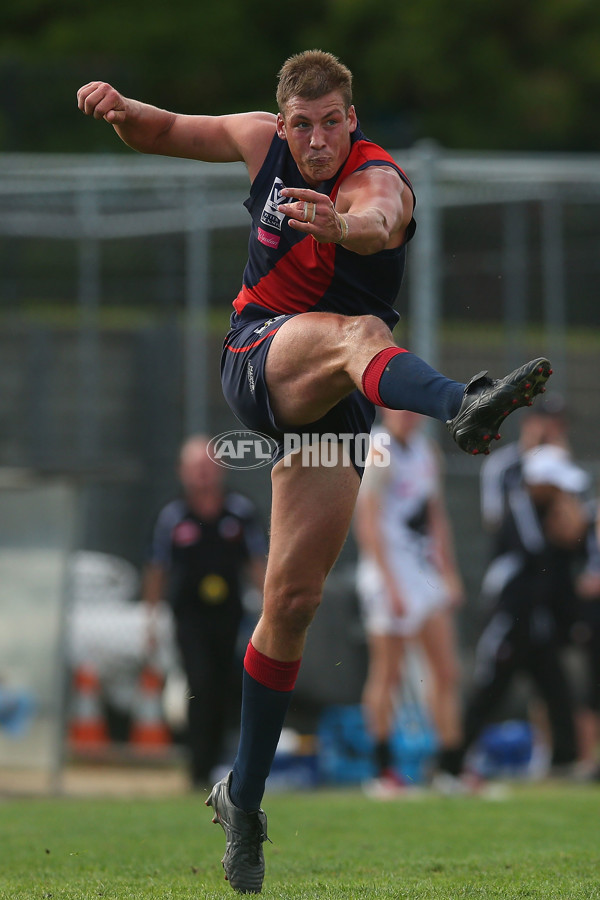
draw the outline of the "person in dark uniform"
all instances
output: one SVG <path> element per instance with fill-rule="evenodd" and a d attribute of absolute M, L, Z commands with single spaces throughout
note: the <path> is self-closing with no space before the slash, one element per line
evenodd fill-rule
<path fill-rule="evenodd" d="M 180 452 L 178 471 L 183 496 L 168 503 L 159 514 L 153 533 L 148 563 L 145 570 L 143 592 L 146 601 L 153 604 L 163 599 L 169 603 L 174 617 L 176 639 L 188 684 L 188 720 L 191 778 L 195 787 L 204 788 L 210 783 L 210 774 L 219 759 L 231 695 L 234 654 L 243 612 L 242 597 L 247 576 L 262 592 L 267 549 L 266 539 L 252 502 L 241 494 L 224 490 L 224 469 L 216 464 L 208 453 L 209 440 L 203 436 L 193 436 L 184 443 Z"/>
<path fill-rule="evenodd" d="M 575 579 L 575 561 L 583 553 L 589 522 L 587 509 L 582 497 L 589 485 L 589 475 L 573 462 L 566 447 L 556 444 L 541 444 L 526 451 L 506 472 L 502 515 L 495 534 L 495 555 L 484 576 L 482 594 L 488 608 L 488 617 L 476 648 L 474 670 L 464 716 L 464 744 L 452 758 L 446 761 L 446 774 L 456 777 L 462 774 L 466 753 L 496 712 L 518 672 L 527 673 L 545 704 L 551 737 L 551 765 L 558 771 L 572 771 L 578 757 L 574 696 L 562 657 L 576 608 Z"/>
<path fill-rule="evenodd" d="M 450 380 L 395 343 L 390 329 L 399 318 L 393 307 L 402 280 L 407 244 L 415 233 L 415 197 L 408 178 L 390 154 L 364 137 L 352 99 L 352 73 L 335 56 L 317 49 L 290 56 L 279 73 L 277 96 L 278 113 L 254 112 L 219 116 L 178 115 L 125 97 L 109 84 L 93 80 L 78 90 L 78 104 L 83 113 L 109 122 L 123 141 L 140 152 L 218 162 L 245 162 L 252 187 L 247 205 L 251 218 L 249 257 L 222 356 L 222 388 L 233 411 L 247 427 L 266 433 L 277 441 L 272 474 L 271 535 L 262 614 L 245 656 L 240 747 L 230 775 L 214 786 L 208 801 L 226 834 L 225 872 L 234 890 L 257 893 L 263 888 L 266 817 L 260 805 L 300 666 L 307 631 L 321 600 L 324 582 L 348 535 L 364 462 L 363 448 L 374 418 L 374 405 L 415 411 L 445 422 L 454 440 L 466 453 L 486 453 L 506 416 L 541 392 L 551 372 L 549 361 L 538 357 L 498 381 L 480 372 L 466 385 Z M 303 453 L 311 443 L 317 451 Z"/>
<path fill-rule="evenodd" d="M 586 543 L 586 563 L 577 580 L 577 592 L 579 600 L 575 622 L 572 632 L 572 640 L 583 659 L 584 673 L 584 684 L 579 715 L 580 750 L 580 763 L 579 772 L 582 777 L 592 777 L 600 782 L 600 762 L 598 758 L 598 750 L 600 743 L 600 502 L 596 499 L 591 505 L 591 522 Z"/>

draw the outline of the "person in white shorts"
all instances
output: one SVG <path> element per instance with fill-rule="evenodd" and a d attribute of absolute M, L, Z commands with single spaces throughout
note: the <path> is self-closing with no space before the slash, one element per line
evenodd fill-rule
<path fill-rule="evenodd" d="M 377 777 L 367 786 L 371 795 L 386 797 L 403 790 L 402 777 L 394 770 L 390 740 L 396 714 L 407 642 L 418 642 L 427 661 L 430 687 L 429 703 L 440 746 L 440 756 L 453 753 L 462 743 L 459 689 L 459 672 L 453 624 L 453 610 L 462 602 L 464 590 L 455 559 L 451 530 L 446 511 L 440 479 L 441 464 L 437 450 L 422 432 L 423 417 L 411 411 L 384 411 L 383 429 L 373 435 L 371 454 L 359 494 L 355 518 L 355 533 L 359 548 L 357 586 L 368 640 L 369 666 L 362 698 L 367 728 L 374 741 Z"/>

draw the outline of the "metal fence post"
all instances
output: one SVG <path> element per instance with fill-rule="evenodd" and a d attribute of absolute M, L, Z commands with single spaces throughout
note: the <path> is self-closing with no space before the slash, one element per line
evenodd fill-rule
<path fill-rule="evenodd" d="M 185 195 L 187 215 L 185 278 L 184 357 L 184 430 L 186 435 L 208 431 L 208 342 L 209 234 L 206 212 L 208 193 L 205 185 L 192 190 L 188 188 Z"/>
<path fill-rule="evenodd" d="M 550 358 L 554 368 L 553 387 L 565 393 L 567 384 L 565 340 L 566 330 L 566 304 L 563 223 L 563 207 L 558 197 L 551 197 L 542 202 L 541 210 L 543 297 L 545 325 Z"/>
<path fill-rule="evenodd" d="M 98 194 L 84 187 L 77 192 L 77 202 L 80 234 L 79 245 L 78 297 L 79 307 L 78 361 L 78 408 L 79 412 L 78 447 L 81 462 L 88 463 L 98 456 L 99 423 L 98 419 L 99 399 L 99 342 L 98 315 L 100 303 L 101 265 L 100 240 L 98 233 Z"/>
<path fill-rule="evenodd" d="M 524 203 L 510 203 L 505 206 L 504 219 L 504 256 L 503 260 L 504 302 L 504 323 L 506 342 L 506 369 L 515 368 L 521 361 L 528 307 L 527 298 L 528 267 L 527 262 L 527 210 Z"/>
<path fill-rule="evenodd" d="M 440 287 L 440 269 L 441 247 L 437 168 L 439 150 L 433 141 L 423 141 L 418 145 L 417 180 L 415 187 L 418 201 L 418 229 L 414 242 L 409 245 L 411 271 L 410 288 L 410 348 L 434 367 L 439 363 L 439 321 L 441 308 Z"/>

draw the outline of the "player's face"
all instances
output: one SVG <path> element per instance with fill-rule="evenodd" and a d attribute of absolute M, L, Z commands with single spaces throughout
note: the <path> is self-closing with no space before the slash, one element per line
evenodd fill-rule
<path fill-rule="evenodd" d="M 185 493 L 189 497 L 209 491 L 217 490 L 221 487 L 222 471 L 209 456 L 205 445 L 199 444 L 187 447 L 181 455 L 179 467 L 179 478 Z"/>
<path fill-rule="evenodd" d="M 279 137 L 287 141 L 292 155 L 303 177 L 312 188 L 333 177 L 343 164 L 349 155 L 351 143 L 350 135 L 357 127 L 356 114 L 353 105 L 346 112 L 341 94 L 335 91 L 315 100 L 306 100 L 300 97 L 292 97 L 286 105 L 284 115 L 279 114 L 277 118 L 277 129 Z"/>

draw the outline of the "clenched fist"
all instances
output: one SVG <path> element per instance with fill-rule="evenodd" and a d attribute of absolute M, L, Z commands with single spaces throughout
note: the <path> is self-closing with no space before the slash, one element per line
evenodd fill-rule
<path fill-rule="evenodd" d="M 108 83 L 97 81 L 93 81 L 81 87 L 77 93 L 78 106 L 81 111 L 98 119 L 102 118 L 110 124 L 119 124 L 125 121 L 128 113 L 128 107 L 130 102 Z"/>

